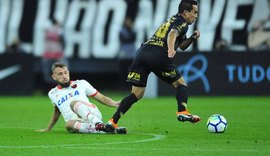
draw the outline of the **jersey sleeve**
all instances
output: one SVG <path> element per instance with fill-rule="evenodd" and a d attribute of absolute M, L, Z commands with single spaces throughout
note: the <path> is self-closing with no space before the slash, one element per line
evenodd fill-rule
<path fill-rule="evenodd" d="M 56 104 L 54 100 L 52 99 L 54 99 L 53 96 L 53 90 L 51 90 L 48 94 L 48 96 L 53 106 L 56 106 Z"/>
<path fill-rule="evenodd" d="M 81 80 L 81 82 L 85 89 L 86 93 L 87 96 L 91 96 L 91 97 L 95 96 L 98 92 L 90 83 L 85 80 Z"/>
<path fill-rule="evenodd" d="M 185 23 L 181 22 L 177 22 L 172 26 L 172 30 L 173 29 L 177 30 L 178 34 L 181 36 L 186 34 L 187 28 L 187 23 L 183 22 Z"/>

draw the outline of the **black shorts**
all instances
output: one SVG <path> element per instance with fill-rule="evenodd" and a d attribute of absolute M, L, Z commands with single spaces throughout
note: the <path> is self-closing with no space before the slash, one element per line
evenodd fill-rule
<path fill-rule="evenodd" d="M 176 67 L 173 62 L 173 58 L 169 58 L 167 52 L 164 48 L 158 46 L 145 44 L 143 46 L 138 49 L 137 54 L 130 69 L 129 73 L 127 77 L 127 82 L 131 82 L 134 86 L 142 87 L 146 87 L 148 75 L 152 72 L 159 78 L 164 81 L 170 84 L 182 77 L 181 72 L 177 71 Z"/>

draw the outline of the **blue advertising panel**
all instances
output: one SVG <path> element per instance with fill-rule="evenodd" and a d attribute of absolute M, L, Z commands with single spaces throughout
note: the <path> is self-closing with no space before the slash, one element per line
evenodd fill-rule
<path fill-rule="evenodd" d="M 189 87 L 189 91 L 191 95 L 270 95 L 270 52 L 262 52 L 258 53 L 252 52 L 241 52 L 237 53 L 229 52 L 214 52 L 212 53 L 180 53 L 176 56 L 175 61 L 179 70 L 181 71 Z M 158 85 L 159 91 L 158 90 L 159 95 L 172 95 L 174 91 L 170 86 L 164 83 L 159 81 Z"/>

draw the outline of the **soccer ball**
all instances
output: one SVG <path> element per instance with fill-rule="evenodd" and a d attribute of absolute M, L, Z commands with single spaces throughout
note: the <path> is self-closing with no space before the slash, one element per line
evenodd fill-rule
<path fill-rule="evenodd" d="M 207 122 L 207 128 L 209 132 L 216 133 L 221 133 L 225 132 L 225 131 L 227 127 L 227 121 L 224 116 L 223 116 L 219 114 L 215 114 L 211 116 L 210 116 Z"/>

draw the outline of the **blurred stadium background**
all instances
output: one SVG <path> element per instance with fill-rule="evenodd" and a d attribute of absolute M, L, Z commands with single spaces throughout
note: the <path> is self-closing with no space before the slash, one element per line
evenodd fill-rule
<path fill-rule="evenodd" d="M 157 27 L 172 14 L 176 13 L 179 0 L 33 0 L 0 0 L 0 95 L 32 95 L 38 92 L 46 93 L 54 84 L 46 83 L 43 78 L 41 62 L 45 46 L 45 30 L 50 26 L 54 18 L 62 24 L 65 41 L 64 55 L 68 59 L 72 79 L 85 79 L 92 83 L 98 90 L 115 91 L 129 91 L 129 86 L 125 83 L 128 67 L 132 62 L 132 58 L 120 57 L 120 44 L 119 33 L 126 18 L 132 19 L 136 37 L 134 43 L 136 48 L 154 33 Z M 254 48 L 248 44 L 249 36 L 254 30 L 254 25 L 260 21 L 264 20 L 264 30 L 270 32 L 269 9 L 269 0 L 201 0 L 199 7 L 199 18 L 195 24 L 191 26 L 188 36 L 196 29 L 201 30 L 201 38 L 188 49 L 186 53 L 178 53 L 175 60 L 179 68 L 183 73 L 190 86 L 190 95 L 269 95 L 270 81 L 270 50 L 266 43 Z M 146 95 L 150 97 L 169 95 L 173 90 L 158 80 L 152 74 L 149 79 L 148 89 Z M 268 43 L 270 38 L 268 34 Z"/>
<path fill-rule="evenodd" d="M 201 116 L 202 122 L 195 125 L 187 123 L 179 123 L 175 117 L 175 106 L 174 90 L 158 80 L 154 75 L 150 75 L 145 96 L 150 97 L 140 101 L 126 114 L 119 124 L 128 127 L 128 135 L 70 135 L 64 128 L 65 123 L 62 118 L 50 133 L 33 133 L 34 130 L 44 128 L 49 121 L 51 112 L 50 101 L 46 96 L 49 89 L 56 85 L 44 77 L 43 55 L 46 48 L 46 31 L 51 28 L 54 19 L 61 23 L 64 37 L 64 56 L 69 65 L 72 79 L 86 79 L 101 92 L 108 92 L 109 96 L 115 99 L 120 99 L 129 92 L 130 87 L 125 81 L 128 69 L 132 62 L 132 57 L 123 54 L 121 48 L 123 43 L 119 36 L 123 28 L 123 24 L 126 19 L 131 19 L 136 37 L 130 41 L 137 48 L 148 38 L 152 35 L 158 26 L 171 15 L 176 13 L 179 0 L 0 0 L 0 103 L 1 109 L 0 116 L 2 120 L 0 124 L 0 151 L 1 155 L 67 155 L 109 155 L 163 155 L 253 155 L 270 155 L 269 121 L 270 55 L 270 18 L 269 0 L 199 0 L 199 20 L 189 28 L 188 37 L 196 29 L 200 29 L 201 37 L 185 52 L 177 53 L 175 60 L 178 69 L 183 71 L 183 75 L 188 82 L 190 95 L 189 106 L 193 112 Z M 218 113 L 224 115 L 228 121 L 228 129 L 223 135 L 214 135 L 208 132 L 205 125 L 209 116 Z M 116 109 L 98 105 L 103 115 L 104 121 L 108 120 Z"/>

